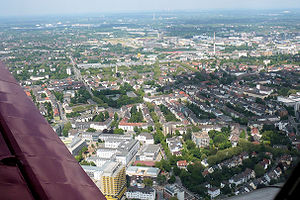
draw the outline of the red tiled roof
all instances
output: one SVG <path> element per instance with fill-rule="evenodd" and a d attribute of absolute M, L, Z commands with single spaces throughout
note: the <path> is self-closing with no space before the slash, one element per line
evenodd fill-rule
<path fill-rule="evenodd" d="M 181 161 L 177 161 L 177 166 L 187 166 L 187 164 L 188 164 L 186 160 L 179 160 Z"/>
<path fill-rule="evenodd" d="M 153 161 L 135 161 L 133 165 L 137 166 L 135 165 L 140 164 L 148 166 L 155 166 L 155 162 Z"/>
<path fill-rule="evenodd" d="M 25 91 L 26 95 L 30 97 L 31 95 L 31 93 L 27 91 L 26 92 Z"/>

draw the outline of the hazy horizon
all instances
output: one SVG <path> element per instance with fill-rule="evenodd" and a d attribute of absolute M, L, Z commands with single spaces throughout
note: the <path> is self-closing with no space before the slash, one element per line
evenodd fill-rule
<path fill-rule="evenodd" d="M 49 1 L 45 0 L 10 0 L 2 3 L 0 9 L 0 17 L 21 17 L 26 16 L 49 15 L 70 15 L 96 13 L 103 13 L 132 12 L 162 11 L 167 10 L 171 11 L 188 10 L 240 10 L 251 9 L 257 10 L 290 9 L 300 9 L 300 4 L 299 0 L 288 0 L 284 1 L 280 0 L 254 0 L 245 2 L 238 0 L 212 0 L 208 1 L 200 0 L 184 0 L 186 1 L 174 0 L 171 3 L 167 0 L 159 0 L 145 1 L 141 2 L 141 0 L 111 0 L 110 2 L 101 0 L 87 0 L 83 1 L 79 0 L 53 0 Z"/>

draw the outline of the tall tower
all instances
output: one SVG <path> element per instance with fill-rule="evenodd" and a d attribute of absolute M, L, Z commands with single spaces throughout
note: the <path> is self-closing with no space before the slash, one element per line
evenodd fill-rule
<path fill-rule="evenodd" d="M 295 115 L 297 120 L 300 121 L 300 102 L 297 102 L 294 107 Z"/>
<path fill-rule="evenodd" d="M 153 13 L 153 21 L 157 20 L 156 19 L 155 13 Z"/>
<path fill-rule="evenodd" d="M 214 48 L 214 55 L 216 55 L 216 51 L 215 38 L 215 31 L 214 34 L 214 38 L 213 42 Z"/>
<path fill-rule="evenodd" d="M 126 191 L 127 190 L 126 183 L 126 173 L 125 166 L 120 163 L 112 161 L 109 161 L 102 166 L 103 171 L 99 173 L 98 180 L 100 179 L 100 182 L 99 187 L 102 193 L 106 196 L 107 200 L 120 200 Z"/>

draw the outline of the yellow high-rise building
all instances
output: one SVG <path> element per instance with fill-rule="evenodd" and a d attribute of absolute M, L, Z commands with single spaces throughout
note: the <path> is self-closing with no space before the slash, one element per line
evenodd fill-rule
<path fill-rule="evenodd" d="M 101 170 L 103 170 L 100 176 L 100 189 L 102 193 L 106 196 L 107 200 L 118 200 L 123 196 L 127 189 L 126 184 L 126 173 L 125 166 L 120 163 L 112 161 L 105 163 Z"/>

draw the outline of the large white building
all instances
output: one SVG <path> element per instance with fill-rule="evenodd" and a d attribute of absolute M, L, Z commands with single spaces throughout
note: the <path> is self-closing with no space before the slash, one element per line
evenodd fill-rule
<path fill-rule="evenodd" d="M 97 157 L 101 158 L 102 159 L 108 159 L 115 160 L 122 163 L 122 164 L 127 165 L 129 164 L 137 153 L 140 147 L 140 145 L 139 141 L 132 139 L 128 140 L 114 139 L 105 138 L 104 148 L 99 148 L 97 151 Z"/>
<path fill-rule="evenodd" d="M 103 169 L 101 167 L 93 166 L 85 165 L 81 165 L 81 166 L 85 172 L 86 172 L 89 177 L 95 180 L 100 180 L 101 176 L 102 172 L 103 174 Z"/>
<path fill-rule="evenodd" d="M 300 92 L 297 92 L 297 94 L 292 94 L 287 97 L 279 96 L 277 97 L 277 101 L 284 104 L 284 105 L 289 106 L 296 106 L 294 105 L 298 102 L 300 102 Z"/>
<path fill-rule="evenodd" d="M 136 166 L 129 166 L 126 171 L 126 174 L 129 176 L 133 176 L 150 177 L 157 177 L 160 171 L 160 170 L 161 169 L 152 167 Z"/>
<path fill-rule="evenodd" d="M 154 140 L 153 136 L 149 133 L 144 132 L 140 134 L 134 139 L 136 139 L 141 142 L 147 144 L 154 144 Z"/>
<path fill-rule="evenodd" d="M 105 121 L 103 122 L 94 122 L 90 124 L 90 128 L 91 128 L 95 129 L 99 131 L 103 131 L 104 129 L 108 129 L 113 120 L 110 118 Z"/>
<path fill-rule="evenodd" d="M 102 167 L 88 166 L 82 165 L 82 167 L 87 174 L 96 182 L 96 184 L 104 195 L 105 195 L 107 199 L 116 200 L 117 200 L 121 199 L 125 192 L 127 188 L 126 187 L 126 179 L 125 166 L 118 162 L 112 161 L 107 161 Z"/>
<path fill-rule="evenodd" d="M 110 159 L 114 157 L 114 156 L 117 152 L 117 149 L 105 148 L 99 148 L 97 151 L 97 157 L 106 159 Z"/>
<path fill-rule="evenodd" d="M 156 196 L 156 190 L 153 188 L 148 187 L 144 188 L 133 187 L 129 187 L 126 192 L 126 196 L 128 199 L 132 199 L 149 200 L 155 200 Z"/>
<path fill-rule="evenodd" d="M 194 200 L 199 199 L 195 197 L 195 195 L 183 187 L 178 185 L 179 184 L 174 184 L 172 185 L 166 185 L 163 190 L 163 195 L 164 199 L 170 199 L 171 197 L 175 197 L 179 200 Z"/>
<path fill-rule="evenodd" d="M 77 155 L 79 152 L 83 147 L 87 146 L 87 145 L 84 139 L 78 138 L 80 137 L 75 137 L 70 144 L 67 145 L 68 150 L 70 151 L 72 155 Z"/>
<path fill-rule="evenodd" d="M 121 140 L 128 140 L 132 139 L 132 135 L 126 135 L 110 134 L 100 134 L 99 139 L 105 142 L 108 140 L 112 140 L 110 139 L 116 140 L 114 139 Z"/>
<path fill-rule="evenodd" d="M 213 198 L 214 198 L 220 195 L 220 189 L 215 187 L 210 188 L 208 189 L 208 193 L 212 199 Z"/>
<path fill-rule="evenodd" d="M 68 75 L 72 75 L 72 71 L 71 68 L 67 68 L 66 71 L 66 72 Z"/>
<path fill-rule="evenodd" d="M 105 145 L 104 143 L 105 147 L 106 148 L 118 148 L 120 144 L 124 142 L 124 140 L 120 139 L 108 139 L 106 140 L 105 141 Z"/>
<path fill-rule="evenodd" d="M 137 160 L 144 161 L 155 161 L 159 158 L 158 157 L 160 150 L 160 146 L 158 145 L 152 144 L 148 144 L 150 145 L 144 145 L 143 149 L 139 152 L 137 156 Z"/>
<path fill-rule="evenodd" d="M 166 139 L 166 143 L 167 143 L 171 153 L 173 154 L 171 155 L 173 155 L 179 152 L 183 149 L 183 145 L 180 138 L 178 137 L 174 137 L 172 138 L 168 138 Z"/>
<path fill-rule="evenodd" d="M 120 144 L 117 150 L 118 151 L 116 155 L 116 160 L 124 164 L 124 165 L 128 165 L 131 161 L 138 151 L 140 147 L 140 143 L 136 140 L 131 139 Z"/>
<path fill-rule="evenodd" d="M 203 133 L 196 132 L 194 133 L 192 133 L 192 139 L 195 144 L 199 147 L 202 148 L 207 147 L 209 146 L 210 138 L 207 132 L 201 132 Z"/>
<path fill-rule="evenodd" d="M 83 132 L 82 135 L 82 139 L 85 139 L 87 141 L 93 141 L 97 142 L 99 138 L 100 133 L 98 132 L 92 133 L 94 132 Z"/>
<path fill-rule="evenodd" d="M 87 158 L 86 157 L 86 161 L 95 163 L 97 167 L 101 167 L 108 161 L 113 160 L 110 158 L 101 158 L 97 156 L 92 156 Z"/>
<path fill-rule="evenodd" d="M 136 127 L 146 129 L 148 128 L 148 124 L 146 123 L 129 123 L 122 120 L 119 124 L 119 128 L 124 130 L 128 132 L 134 132 L 134 127 Z"/>

